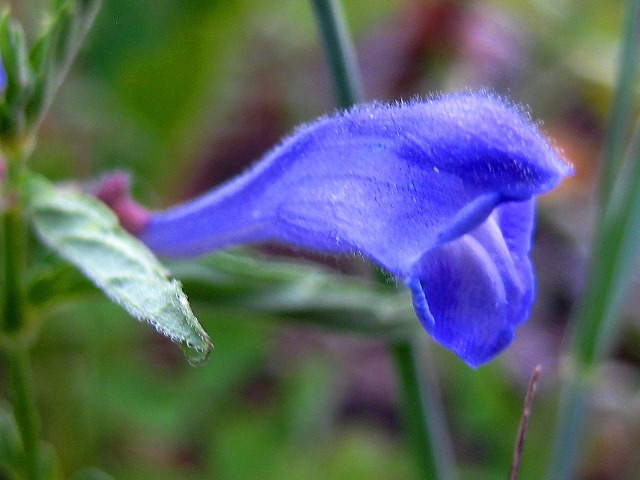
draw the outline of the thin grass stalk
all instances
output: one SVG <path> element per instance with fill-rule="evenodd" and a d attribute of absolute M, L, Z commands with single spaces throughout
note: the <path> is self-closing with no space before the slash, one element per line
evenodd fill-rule
<path fill-rule="evenodd" d="M 333 81 L 336 99 L 339 107 L 345 109 L 363 100 L 363 95 L 359 71 L 356 58 L 355 49 L 348 33 L 339 0 L 312 0 L 312 4 L 326 53 Z"/>
<path fill-rule="evenodd" d="M 457 480 L 459 477 L 453 456 L 452 442 L 446 423 L 437 379 L 429 353 L 410 340 L 404 340 L 391 345 L 395 361 L 402 398 L 403 413 L 407 436 L 415 458 L 419 477 L 426 480 Z"/>

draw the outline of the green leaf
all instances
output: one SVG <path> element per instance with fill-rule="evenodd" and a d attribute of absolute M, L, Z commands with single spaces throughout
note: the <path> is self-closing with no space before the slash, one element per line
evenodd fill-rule
<path fill-rule="evenodd" d="M 253 257 L 245 250 L 242 254 L 223 252 L 189 261 L 184 260 L 171 265 L 172 273 L 183 282 L 194 304 L 203 305 L 212 304 L 217 307 L 238 307 L 275 315 L 290 322 L 355 333 L 397 337 L 412 335 L 419 324 L 415 317 L 408 289 L 398 289 L 337 274 L 321 266 L 285 260 L 263 260 Z"/>
<path fill-rule="evenodd" d="M 32 223 L 42 241 L 79 269 L 112 300 L 122 306 L 135 318 L 149 322 L 161 333 L 182 345 L 190 363 L 198 363 L 206 359 L 212 347 L 209 337 L 195 318 L 179 283 L 168 278 L 168 273 L 146 247 L 120 227 L 114 214 L 98 200 L 76 191 L 56 189 L 50 182 L 40 176 L 30 175 L 25 182 L 25 195 Z"/>

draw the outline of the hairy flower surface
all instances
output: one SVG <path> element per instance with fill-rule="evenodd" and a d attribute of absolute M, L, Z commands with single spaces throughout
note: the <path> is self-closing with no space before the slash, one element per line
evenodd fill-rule
<path fill-rule="evenodd" d="M 151 215 L 139 230 L 142 241 L 158 254 L 179 259 L 243 243 L 278 242 L 324 252 L 363 254 L 409 285 L 418 318 L 432 337 L 474 367 L 490 360 L 511 342 L 514 328 L 527 319 L 533 300 L 534 276 L 529 255 L 534 218 L 534 196 L 551 190 L 571 171 L 530 121 L 518 109 L 491 95 L 466 93 L 395 105 L 369 104 L 319 120 L 297 130 L 248 171 L 224 185 L 188 203 Z"/>

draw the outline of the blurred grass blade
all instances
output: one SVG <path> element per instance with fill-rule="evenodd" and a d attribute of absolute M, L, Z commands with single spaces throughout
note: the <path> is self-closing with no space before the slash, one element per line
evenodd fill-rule
<path fill-rule="evenodd" d="M 580 365 L 591 366 L 602 360 L 609 351 L 619 328 L 621 307 L 628 292 L 629 281 L 637 265 L 638 255 L 640 251 L 640 122 L 636 129 L 627 160 L 620 170 L 618 178 L 609 200 L 605 207 L 603 217 L 595 233 L 590 275 L 584 299 L 578 312 L 574 348 L 574 353 Z"/>
<path fill-rule="evenodd" d="M 631 146 L 622 162 L 623 143 L 626 137 L 625 131 L 630 121 L 632 91 L 637 82 L 636 68 L 634 64 L 632 72 L 624 65 L 615 98 L 603 157 L 609 164 L 605 165 L 603 191 L 601 210 L 594 235 L 589 276 L 584 294 L 575 316 L 576 321 L 570 346 L 558 419 L 547 478 L 551 480 L 569 478 L 574 467 L 588 408 L 588 401 L 599 364 L 609 352 L 621 328 L 622 318 L 620 314 L 624 299 L 628 293 L 630 278 L 637 264 L 640 251 L 640 122 L 636 126 Z M 637 64 L 638 48 L 640 0 L 627 1 L 628 20 L 623 58 Z"/>
<path fill-rule="evenodd" d="M 640 20 L 640 0 L 626 0 L 624 11 L 624 24 L 622 36 L 622 46 L 619 58 L 619 68 L 616 86 L 613 95 L 607 128 L 605 133 L 601 155 L 601 166 L 602 172 L 600 190 L 600 202 L 602 206 L 610 196 L 621 167 L 624 157 L 627 140 L 633 126 L 633 100 L 636 95 L 635 85 L 637 80 L 640 45 L 640 31 L 638 27 Z"/>
<path fill-rule="evenodd" d="M 587 376 L 582 377 L 579 373 L 571 368 L 569 372 L 564 372 L 566 377 L 561 388 L 560 402 L 557 419 L 557 426 L 554 436 L 546 480 L 561 480 L 570 479 L 575 465 L 580 439 L 585 427 L 584 422 L 588 407 L 590 390 L 592 379 Z"/>
<path fill-rule="evenodd" d="M 53 185 L 41 177 L 33 175 L 27 178 L 25 192 L 32 222 L 39 237 L 61 256 L 77 267 L 99 288 L 111 299 L 122 306 L 135 318 L 149 322 L 160 332 L 182 345 L 191 363 L 197 363 L 206 359 L 212 347 L 210 340 L 192 313 L 186 298 L 178 282 L 167 277 L 167 272 L 146 247 L 122 229 L 113 213 L 97 200 L 77 192 L 56 190 Z"/>

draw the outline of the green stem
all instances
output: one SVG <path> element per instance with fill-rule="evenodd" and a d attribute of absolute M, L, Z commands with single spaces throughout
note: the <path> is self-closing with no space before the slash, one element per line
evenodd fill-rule
<path fill-rule="evenodd" d="M 402 393 L 403 410 L 407 435 L 410 442 L 421 478 L 427 480 L 439 479 L 444 480 L 454 480 L 459 477 L 455 465 L 451 439 L 445 423 L 444 409 L 441 402 L 437 380 L 428 354 L 423 350 L 419 351 L 415 345 L 407 340 L 392 344 L 391 348 L 394 356 Z"/>
<path fill-rule="evenodd" d="M 14 413 L 21 437 L 25 456 L 27 479 L 32 480 L 37 480 L 39 476 L 40 452 L 39 427 L 34 400 L 31 367 L 27 349 L 22 345 L 16 345 L 15 348 L 6 348 L 6 354 L 10 372 L 12 388 L 12 402 Z"/>
<path fill-rule="evenodd" d="M 24 244 L 23 225 L 20 213 L 13 210 L 4 213 L 2 220 L 3 233 L 2 252 L 2 259 L 4 294 L 4 300 L 2 306 L 2 311 L 4 323 L 3 328 L 4 332 L 11 334 L 21 331 L 24 323 L 24 298 L 22 286 L 23 258 L 21 254 Z"/>
<path fill-rule="evenodd" d="M 360 78 L 356 60 L 355 50 L 347 32 L 339 0 L 311 0 L 321 34 L 333 79 L 336 97 L 340 108 L 347 108 L 361 101 L 363 97 Z"/>
<path fill-rule="evenodd" d="M 31 367 L 28 355 L 30 340 L 30 326 L 27 321 L 25 308 L 26 302 L 25 283 L 26 247 L 26 231 L 20 191 L 24 170 L 24 157 L 19 154 L 6 154 L 7 170 L 3 193 L 4 209 L 2 213 L 2 226 L 1 251 L 2 267 L 0 271 L 2 284 L 2 303 L 1 307 L 2 318 L 0 344 L 7 358 L 12 388 L 12 405 L 21 436 L 25 454 L 26 472 L 28 480 L 37 480 L 39 476 L 39 431 L 33 396 Z"/>
<path fill-rule="evenodd" d="M 24 268 L 26 263 L 25 250 L 25 227 L 20 195 L 20 188 L 24 170 L 24 162 L 22 156 L 18 154 L 6 154 L 7 165 L 6 180 L 4 184 L 2 221 L 1 256 L 2 265 L 1 278 L 3 288 L 1 310 L 3 323 L 1 328 L 5 334 L 14 334 L 22 331 L 25 319 L 24 310 L 25 301 L 24 282 Z"/>

